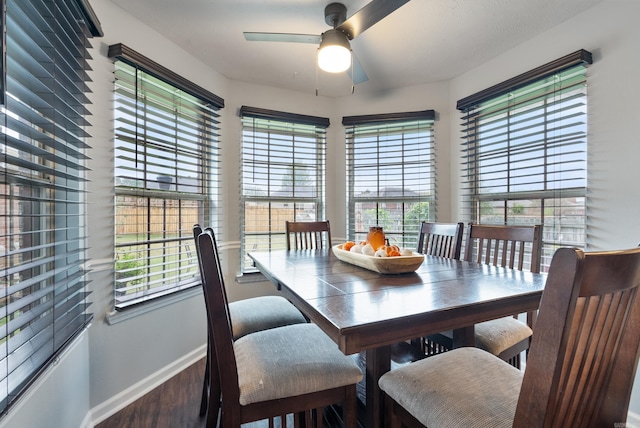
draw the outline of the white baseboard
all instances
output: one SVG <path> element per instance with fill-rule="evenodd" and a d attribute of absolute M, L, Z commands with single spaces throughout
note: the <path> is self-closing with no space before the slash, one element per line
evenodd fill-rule
<path fill-rule="evenodd" d="M 206 353 L 206 344 L 195 350 L 176 361 L 135 384 L 104 402 L 91 409 L 90 419 L 93 425 L 87 425 L 87 427 L 91 427 L 103 421 L 143 396 L 194 363 L 205 357 Z"/>
<path fill-rule="evenodd" d="M 625 425 L 625 428 L 640 428 L 640 415 L 636 413 L 629 411 L 627 417 L 627 421 Z"/>
<path fill-rule="evenodd" d="M 86 415 L 81 424 L 79 428 L 93 428 L 94 426 L 94 424 L 92 420 L 92 415 L 90 410 Z"/>

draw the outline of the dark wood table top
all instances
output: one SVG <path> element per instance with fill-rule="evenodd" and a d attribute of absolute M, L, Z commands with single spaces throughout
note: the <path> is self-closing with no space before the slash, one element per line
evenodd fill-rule
<path fill-rule="evenodd" d="M 547 276 L 427 255 L 421 266 L 413 273 L 394 275 L 379 274 L 338 260 L 330 249 L 285 251 L 257 252 L 249 254 L 258 269 L 297 307 L 333 339 L 346 355 L 366 351 L 366 417 L 365 426 L 375 428 L 384 427 L 384 412 L 382 394 L 377 385 L 378 378 L 390 369 L 390 344 L 448 330 L 454 330 L 454 346 L 474 346 L 473 325 L 480 322 L 537 309 Z"/>
<path fill-rule="evenodd" d="M 257 268 L 266 276 L 306 315 L 323 329 L 339 346 L 344 353 L 351 354 L 366 349 L 443 331 L 464 327 L 483 321 L 532 310 L 538 307 L 546 276 L 524 272 L 437 257 L 428 256 L 415 273 L 392 275 L 379 274 L 338 260 L 331 250 L 319 250 L 259 252 L 249 254 Z"/>

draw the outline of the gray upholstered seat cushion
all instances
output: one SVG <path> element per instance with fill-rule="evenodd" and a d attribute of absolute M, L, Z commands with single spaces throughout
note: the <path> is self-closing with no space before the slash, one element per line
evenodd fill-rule
<path fill-rule="evenodd" d="M 247 335 L 234 342 L 234 349 L 237 363 L 241 405 L 304 394 L 358 383 L 362 378 L 362 372 L 354 360 L 340 351 L 335 343 L 314 324 L 306 323 L 286 326 L 262 331 Z"/>
<path fill-rule="evenodd" d="M 504 361 L 478 348 L 467 347 L 457 349 L 418 361 L 387 373 L 380 378 L 379 383 L 381 389 L 423 424 L 430 428 L 446 427 L 483 428 L 511 427 L 522 381 L 523 373 Z"/>
<path fill-rule="evenodd" d="M 234 340 L 255 332 L 277 327 L 293 324 L 302 323 L 306 323 L 307 321 L 300 311 L 287 300 L 280 296 L 262 296 L 259 297 L 236 301 L 229 304 L 229 311 L 232 324 Z"/>
<path fill-rule="evenodd" d="M 505 317 L 480 323 L 475 325 L 475 335 L 476 347 L 483 349 L 495 355 L 498 355 L 507 349 L 532 335 L 532 329 L 524 323 L 512 317 Z"/>
<path fill-rule="evenodd" d="M 531 328 L 524 323 L 511 316 L 479 323 L 475 325 L 475 346 L 496 355 L 498 355 L 510 347 L 531 336 L 533 332 Z M 440 333 L 450 339 L 453 337 L 453 332 L 451 330 Z"/>

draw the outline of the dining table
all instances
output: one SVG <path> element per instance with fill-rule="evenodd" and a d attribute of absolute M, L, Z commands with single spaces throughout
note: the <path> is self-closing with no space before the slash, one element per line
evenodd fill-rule
<path fill-rule="evenodd" d="M 378 378 L 391 369 L 391 348 L 394 344 L 453 329 L 454 347 L 474 345 L 474 324 L 493 319 L 537 310 L 547 275 L 434 256 L 424 256 L 424 261 L 412 272 L 397 274 L 383 274 L 338 259 L 331 248 L 311 250 L 282 250 L 248 253 L 255 267 L 312 322 L 318 325 L 346 355 L 365 353 L 365 371 L 366 399 L 363 425 L 368 428 L 385 427 L 383 394 L 378 385 Z"/>

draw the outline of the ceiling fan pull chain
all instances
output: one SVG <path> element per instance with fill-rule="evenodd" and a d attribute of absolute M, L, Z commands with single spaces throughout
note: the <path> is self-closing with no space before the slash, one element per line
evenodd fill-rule
<path fill-rule="evenodd" d="M 355 91 L 354 76 L 354 63 L 353 54 L 352 52 L 351 59 L 351 74 L 350 72 L 351 78 L 351 94 L 353 95 Z"/>

